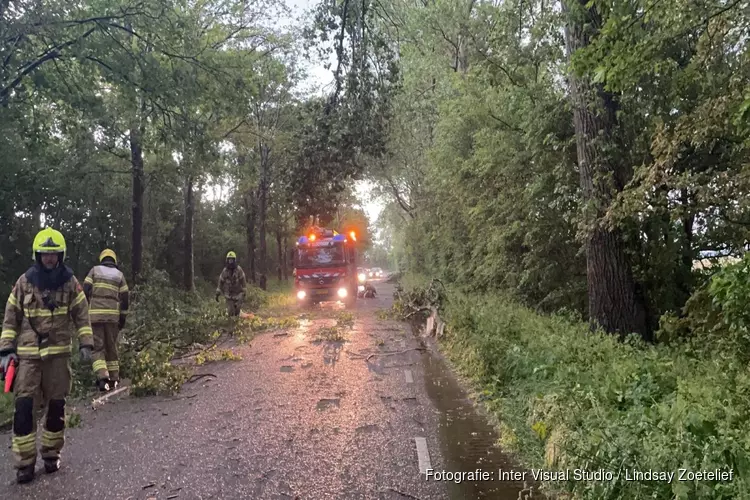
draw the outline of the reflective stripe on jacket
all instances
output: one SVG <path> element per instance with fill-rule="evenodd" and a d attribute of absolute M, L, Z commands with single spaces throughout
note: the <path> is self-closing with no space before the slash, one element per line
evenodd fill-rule
<path fill-rule="evenodd" d="M 118 323 L 120 315 L 127 314 L 129 291 L 124 275 L 120 270 L 113 266 L 97 265 L 91 269 L 84 281 L 86 290 L 90 303 L 90 318 L 92 323 Z"/>
<path fill-rule="evenodd" d="M 53 309 L 45 305 L 42 291 L 31 283 L 24 274 L 17 281 L 6 303 L 4 319 L 0 336 L 0 352 L 15 350 L 20 358 L 35 359 L 70 355 L 74 330 L 78 336 L 80 345 L 93 347 L 93 334 L 89 319 L 88 303 L 82 288 L 77 279 L 73 276 L 57 290 L 47 292 L 48 304 L 54 304 Z"/>

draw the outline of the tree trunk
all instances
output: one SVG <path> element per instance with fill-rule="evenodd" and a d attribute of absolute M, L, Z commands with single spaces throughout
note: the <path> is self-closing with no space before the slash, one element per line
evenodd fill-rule
<path fill-rule="evenodd" d="M 129 133 L 129 138 L 131 153 L 132 177 L 132 237 L 131 286 L 135 286 L 139 282 L 139 278 L 142 271 L 142 237 L 144 194 L 144 169 L 142 145 L 142 139 L 144 131 L 144 126 L 137 123 L 131 125 Z"/>
<path fill-rule="evenodd" d="M 252 283 L 256 283 L 255 252 L 255 233 L 256 211 L 256 202 L 254 189 L 249 189 L 244 198 L 245 203 L 246 235 L 248 251 L 248 260 L 249 278 Z"/>
<path fill-rule="evenodd" d="M 627 170 L 618 164 L 618 155 L 613 151 L 617 104 L 613 95 L 605 91 L 601 86 L 571 72 L 568 76 L 574 108 L 574 124 L 576 136 L 577 152 L 584 207 L 585 239 L 589 305 L 589 318 L 592 328 L 601 326 L 606 332 L 624 334 L 635 332 L 647 339 L 651 337 L 647 324 L 644 303 L 636 296 L 636 286 L 620 230 L 607 227 L 604 217 L 617 192 L 622 189 L 627 181 Z M 584 18 L 588 27 L 601 25 L 599 15 L 595 8 L 585 9 L 586 0 L 572 1 L 570 8 L 577 11 L 568 14 L 565 36 L 568 59 L 579 49 L 586 47 L 589 43 L 589 34 L 584 27 Z M 569 7 L 563 2 L 564 9 Z"/>
<path fill-rule="evenodd" d="M 184 224 L 184 259 L 183 268 L 184 288 L 188 291 L 194 291 L 194 261 L 193 238 L 194 213 L 195 209 L 193 186 L 193 178 L 189 175 L 186 179 L 184 198 L 185 207 Z"/>
<path fill-rule="evenodd" d="M 288 244 L 288 237 L 286 234 L 283 238 L 283 253 L 282 260 L 283 276 L 283 280 L 286 281 L 289 279 L 289 266 L 288 257 L 289 253 Z"/>
<path fill-rule="evenodd" d="M 682 272 L 680 275 L 682 279 L 681 288 L 685 296 L 685 301 L 691 295 L 694 284 L 692 270 L 694 254 L 693 249 L 695 214 L 692 210 L 691 205 L 691 192 L 686 188 L 681 189 L 681 200 L 683 213 L 682 218 L 682 227 L 684 235 L 684 241 L 682 245 Z"/>
<path fill-rule="evenodd" d="M 281 229 L 279 227 L 276 231 L 277 253 L 278 264 L 277 267 L 277 276 L 279 281 L 282 281 L 283 277 L 282 269 L 284 265 L 282 239 Z"/>
<path fill-rule="evenodd" d="M 266 290 L 267 268 L 267 244 L 266 240 L 267 224 L 268 192 L 269 147 L 261 142 L 260 147 L 260 177 L 258 189 L 258 211 L 259 233 L 259 248 L 258 271 L 261 276 L 260 283 L 262 289 Z"/>

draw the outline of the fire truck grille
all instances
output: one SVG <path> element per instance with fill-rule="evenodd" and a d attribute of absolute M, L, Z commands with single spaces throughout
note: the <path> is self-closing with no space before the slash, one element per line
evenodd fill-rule
<path fill-rule="evenodd" d="M 317 274 L 310 275 L 300 276 L 300 282 L 315 285 L 325 285 L 337 283 L 339 279 L 343 277 L 343 273 L 315 273 Z"/>

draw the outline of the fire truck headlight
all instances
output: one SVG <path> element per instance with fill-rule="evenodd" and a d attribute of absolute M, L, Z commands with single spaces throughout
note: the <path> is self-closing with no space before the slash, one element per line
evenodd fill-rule
<path fill-rule="evenodd" d="M 306 292 L 303 290 L 301 290 L 297 292 L 297 297 L 300 301 L 301 300 L 305 299 L 306 295 Z"/>
<path fill-rule="evenodd" d="M 358 276 L 358 280 L 361 282 L 363 282 L 365 281 L 367 277 L 365 273 L 360 273 Z"/>
<path fill-rule="evenodd" d="M 338 291 L 338 295 L 340 298 L 344 298 L 346 297 L 348 293 L 346 289 L 344 288 L 340 288 Z"/>

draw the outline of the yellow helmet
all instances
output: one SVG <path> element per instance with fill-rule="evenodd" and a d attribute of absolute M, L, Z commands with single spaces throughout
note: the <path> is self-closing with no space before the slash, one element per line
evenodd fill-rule
<path fill-rule="evenodd" d="M 231 258 L 236 259 L 236 255 L 235 252 L 231 251 L 229 251 L 226 256 L 226 259 L 230 259 Z"/>
<path fill-rule="evenodd" d="M 66 254 L 66 244 L 62 233 L 54 229 L 47 227 L 39 232 L 34 239 L 33 244 L 32 259 L 36 260 L 38 254 L 47 253 L 62 253 L 61 262 L 65 260 Z"/>
<path fill-rule="evenodd" d="M 116 254 L 113 250 L 109 249 L 105 249 L 100 253 L 99 258 L 99 262 L 102 262 L 104 258 L 109 257 L 113 259 L 116 265 L 117 263 L 117 258 Z"/>

